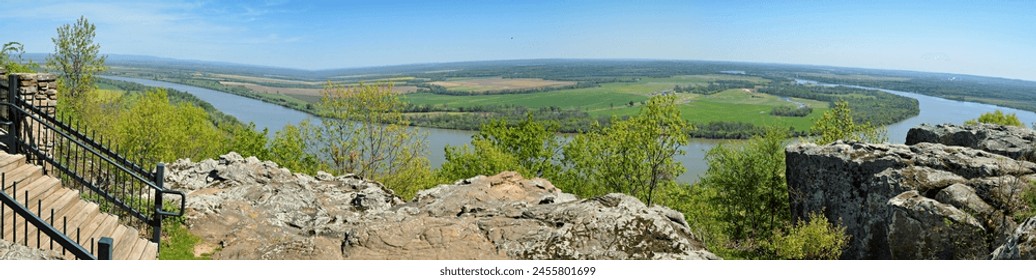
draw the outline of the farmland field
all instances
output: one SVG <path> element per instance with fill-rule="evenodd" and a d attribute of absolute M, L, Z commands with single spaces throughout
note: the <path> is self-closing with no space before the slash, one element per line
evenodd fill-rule
<path fill-rule="evenodd" d="M 428 104 L 429 105 L 442 104 L 452 107 L 466 107 L 490 104 L 495 105 L 514 105 L 532 108 L 540 108 L 554 106 L 566 108 L 580 108 L 588 110 L 607 108 L 612 105 L 618 106 L 628 102 L 638 102 L 647 100 L 648 96 L 625 88 L 621 85 L 615 84 L 609 84 L 601 87 L 563 90 L 525 94 L 501 95 L 456 96 L 446 95 L 440 95 L 429 93 L 416 93 L 405 96 L 404 100 L 416 105 Z"/>
<path fill-rule="evenodd" d="M 406 95 L 404 100 L 416 105 L 444 105 L 450 107 L 471 107 L 488 104 L 497 105 L 511 105 L 532 108 L 556 107 L 578 109 L 588 112 L 592 117 L 623 116 L 636 114 L 644 102 L 651 96 L 671 91 L 674 86 L 700 85 L 719 80 L 740 80 L 764 84 L 767 80 L 758 77 L 727 75 L 693 75 L 662 78 L 642 78 L 635 82 L 602 84 L 598 87 L 549 91 L 526 94 L 461 96 L 441 95 L 429 93 L 417 93 Z M 756 92 L 751 89 L 730 89 L 718 93 L 707 95 L 683 93 L 677 94 L 682 115 L 689 121 L 701 123 L 717 121 L 734 122 L 744 122 L 762 126 L 793 127 L 797 130 L 808 130 L 813 121 L 825 111 L 828 106 L 827 102 L 813 100 L 793 98 L 792 101 L 803 103 L 815 110 L 805 117 L 779 117 L 770 114 L 771 109 L 780 106 L 794 106 L 794 104 L 779 97 Z"/>
<path fill-rule="evenodd" d="M 271 95 L 285 95 L 310 103 L 318 102 L 322 96 L 322 88 L 302 87 L 278 87 L 262 85 L 251 83 L 220 81 L 220 84 L 228 86 L 238 86 L 246 88 L 256 93 Z M 415 92 L 419 89 L 415 86 L 393 86 L 393 92 L 405 94 Z"/>
<path fill-rule="evenodd" d="M 557 81 L 540 79 L 522 78 L 513 79 L 509 78 L 492 77 L 494 78 L 473 78 L 453 79 L 445 81 L 432 82 L 428 84 L 444 87 L 447 90 L 452 91 L 478 93 L 497 92 L 512 90 L 522 90 L 533 89 L 552 88 L 576 85 L 576 82 L 568 81 Z"/>

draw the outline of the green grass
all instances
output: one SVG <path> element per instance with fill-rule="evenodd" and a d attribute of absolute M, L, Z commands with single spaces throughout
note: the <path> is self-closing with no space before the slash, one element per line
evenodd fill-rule
<path fill-rule="evenodd" d="M 609 83 L 603 84 L 599 87 L 561 90 L 537 93 L 471 96 L 461 96 L 439 95 L 428 93 L 418 93 L 406 95 L 403 100 L 417 105 L 430 104 L 446 104 L 454 107 L 497 104 L 517 105 L 532 108 L 539 108 L 553 106 L 565 108 L 581 108 L 588 111 L 619 109 L 631 101 L 638 103 L 646 100 L 653 94 L 672 89 L 677 85 L 703 84 L 715 80 L 731 80 L 736 79 L 763 82 L 763 79 L 755 77 L 724 75 L 695 75 L 693 76 L 678 76 L 666 78 L 644 78 L 637 82 L 625 83 Z"/>
<path fill-rule="evenodd" d="M 637 103 L 648 99 L 650 92 L 645 92 L 645 86 L 638 84 L 612 83 L 593 88 L 573 89 L 524 94 L 461 96 L 439 95 L 428 93 L 418 93 L 406 95 L 403 100 L 417 105 L 428 104 L 446 104 L 452 107 L 463 107 L 483 105 L 516 105 L 531 108 L 540 108 L 554 106 L 565 108 L 580 108 L 590 111 L 597 109 L 607 109 L 612 106 L 619 107 L 631 101 Z"/>
<path fill-rule="evenodd" d="M 164 223 L 163 229 L 166 236 L 162 240 L 159 257 L 160 260 L 211 260 L 211 254 L 204 254 L 198 258 L 194 254 L 194 248 L 202 239 L 190 233 L 186 227 L 181 223 L 170 220 L 171 222 Z"/>
<path fill-rule="evenodd" d="M 725 91 L 711 95 L 681 94 L 681 103 L 679 107 L 682 116 L 690 122 L 704 123 L 716 121 L 735 122 L 745 122 L 760 126 L 793 127 L 797 130 L 807 130 L 827 109 L 828 103 L 820 101 L 794 98 L 792 100 L 806 104 L 815 110 L 807 117 L 784 117 L 770 115 L 771 109 L 778 106 L 788 106 L 792 104 L 776 96 L 758 93 L 750 93 L 735 89 Z M 622 116 L 636 114 L 640 109 L 639 103 L 637 106 L 620 108 L 613 110 L 605 110 L 591 111 L 591 115 L 595 117 L 613 115 Z"/>

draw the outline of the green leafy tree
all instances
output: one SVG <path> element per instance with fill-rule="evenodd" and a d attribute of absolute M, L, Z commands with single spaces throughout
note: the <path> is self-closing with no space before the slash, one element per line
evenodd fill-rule
<path fill-rule="evenodd" d="M 711 199 L 713 204 L 719 207 L 718 218 L 725 226 L 724 230 L 731 240 L 748 244 L 757 244 L 770 239 L 772 233 L 790 220 L 790 212 L 785 174 L 785 164 L 784 145 L 787 132 L 779 129 L 769 129 L 765 135 L 752 138 L 744 146 L 736 147 L 724 144 L 720 144 L 709 151 L 706 156 L 709 167 L 700 185 L 714 195 Z"/>
<path fill-rule="evenodd" d="M 811 128 L 811 133 L 817 136 L 816 143 L 821 144 L 828 144 L 838 140 L 855 141 L 859 141 L 875 143 L 887 142 L 887 136 L 884 128 L 873 126 L 869 122 L 861 124 L 855 122 L 847 101 L 837 101 L 832 109 L 825 112 L 814 124 Z"/>
<path fill-rule="evenodd" d="M 262 131 L 256 130 L 254 122 L 247 125 L 240 125 L 236 124 L 228 125 L 229 127 L 225 129 L 230 141 L 227 149 L 238 153 L 245 157 L 254 156 L 260 159 L 270 159 L 270 152 L 267 148 L 267 136 L 268 130 L 264 128 Z"/>
<path fill-rule="evenodd" d="M 287 125 L 275 134 L 269 145 L 270 160 L 276 162 L 281 166 L 289 169 L 294 172 L 309 174 L 314 174 L 317 170 L 319 164 L 317 158 L 308 152 L 309 147 L 306 144 L 305 138 L 306 132 L 310 126 L 309 121 L 305 121 L 298 126 L 292 125 Z"/>
<path fill-rule="evenodd" d="M 80 17 L 74 25 L 65 24 L 57 29 L 57 37 L 52 39 L 55 46 L 55 52 L 46 59 L 46 66 L 59 74 L 60 93 L 65 97 L 63 101 L 73 102 L 76 97 L 84 95 L 94 88 L 93 80 L 96 73 L 103 72 L 106 68 L 105 64 L 106 56 L 99 55 L 100 45 L 94 43 L 95 31 L 95 26 L 84 17 Z"/>
<path fill-rule="evenodd" d="M 328 82 L 323 91 L 323 97 L 316 107 L 319 113 L 326 117 L 321 119 L 322 125 L 313 129 L 309 138 L 314 144 L 310 147 L 319 147 L 320 160 L 335 173 L 352 173 L 362 177 L 382 182 L 405 198 L 416 192 L 416 188 L 429 187 L 437 181 L 423 152 L 426 148 L 424 141 L 426 136 L 408 127 L 409 122 L 402 114 L 401 110 L 406 104 L 393 92 L 391 85 L 361 85 L 349 87 Z"/>
<path fill-rule="evenodd" d="M 724 208 L 720 205 L 715 203 L 717 188 L 705 188 L 700 184 L 690 185 L 683 184 L 661 189 L 657 203 L 683 213 L 690 229 L 696 238 L 700 239 L 710 251 L 726 259 L 736 259 L 740 253 L 735 246 L 727 246 L 731 243 L 726 224 L 721 221 L 720 214 Z"/>
<path fill-rule="evenodd" d="M 669 187 L 676 184 L 675 178 L 685 170 L 681 163 L 675 160 L 674 156 L 685 153 L 679 147 L 688 143 L 688 134 L 690 126 L 681 116 L 679 111 L 676 107 L 674 95 L 661 95 L 652 97 L 638 115 L 625 120 L 613 119 L 612 125 L 605 127 L 596 127 L 588 133 L 578 135 L 567 145 L 563 149 L 564 161 L 567 166 L 564 182 L 571 186 L 573 192 L 582 195 L 598 195 L 608 192 L 622 192 L 638 197 L 650 205 L 653 201 L 654 192 L 658 189 Z"/>
<path fill-rule="evenodd" d="M 223 136 L 220 132 L 209 120 L 204 110 L 188 103 L 171 104 L 164 89 L 147 92 L 132 104 L 127 111 L 121 114 L 114 126 L 114 135 L 122 149 L 128 157 L 138 159 L 146 166 L 152 166 L 159 162 L 169 162 L 181 158 L 214 158 L 221 152 Z"/>
<path fill-rule="evenodd" d="M 6 69 L 7 73 L 27 73 L 34 72 L 33 69 L 38 67 L 35 62 L 30 61 L 26 63 L 20 63 L 22 54 L 24 54 L 24 49 L 22 44 L 17 42 L 9 42 L 4 44 L 0 50 L 0 68 Z"/>
<path fill-rule="evenodd" d="M 529 174 L 527 170 L 523 167 L 515 156 L 499 149 L 491 143 L 483 139 L 473 139 L 471 145 L 465 145 L 458 147 L 447 146 L 445 152 L 445 161 L 438 171 L 440 177 L 449 180 L 456 180 L 466 178 L 470 178 L 479 175 L 493 175 L 505 171 L 514 171 L 524 174 Z"/>
<path fill-rule="evenodd" d="M 981 114 L 978 118 L 971 120 L 965 121 L 965 125 L 974 125 L 979 123 L 994 124 L 1009 126 L 1025 127 L 1024 126 L 1015 113 L 1005 114 L 999 110 L 995 110 L 994 112 L 990 112 Z"/>
<path fill-rule="evenodd" d="M 508 125 L 505 120 L 498 120 L 482 125 L 480 130 L 472 138 L 472 150 L 466 145 L 460 148 L 446 147 L 446 161 L 440 171 L 443 178 L 453 180 L 471 177 L 477 175 L 490 175 L 509 170 L 517 171 L 525 175 L 549 178 L 555 178 L 560 172 L 561 168 L 559 164 L 560 148 L 556 135 L 559 125 L 555 122 L 546 122 L 536 121 L 530 112 L 524 120 L 515 125 Z"/>

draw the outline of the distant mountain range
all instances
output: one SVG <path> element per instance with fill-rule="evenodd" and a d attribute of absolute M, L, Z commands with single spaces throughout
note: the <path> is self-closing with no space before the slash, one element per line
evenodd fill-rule
<path fill-rule="evenodd" d="M 1023 80 L 949 73 L 938 73 L 901 70 L 887 70 L 811 65 L 735 62 L 644 59 L 533 59 L 428 63 L 384 66 L 312 70 L 209 61 L 180 59 L 140 55 L 107 54 L 107 64 L 112 66 L 162 68 L 200 71 L 275 77 L 286 77 L 298 79 L 319 81 L 335 77 L 362 76 L 380 76 L 403 75 L 410 73 L 421 73 L 479 68 L 524 67 L 537 66 L 580 65 L 613 65 L 618 64 L 642 66 L 653 63 L 695 63 L 734 67 L 726 70 L 736 70 L 737 66 L 775 68 L 797 68 L 841 74 L 864 74 L 945 80 L 950 82 L 965 80 L 980 83 L 1010 84 L 1032 86 L 1036 87 L 1036 82 Z M 40 53 L 25 53 L 22 58 L 42 63 L 48 54 Z"/>

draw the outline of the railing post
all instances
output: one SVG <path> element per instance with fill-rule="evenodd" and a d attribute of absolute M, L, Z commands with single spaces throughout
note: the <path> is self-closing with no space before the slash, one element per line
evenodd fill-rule
<path fill-rule="evenodd" d="M 112 260 L 113 244 L 113 239 L 109 237 L 102 237 L 98 242 L 97 247 L 98 245 L 98 251 L 96 255 L 98 260 Z"/>
<path fill-rule="evenodd" d="M 7 103 L 9 104 L 8 109 L 8 118 L 11 123 L 6 140 L 9 153 L 14 154 L 19 153 L 17 142 L 18 135 L 20 130 L 21 121 L 20 111 L 14 107 L 18 106 L 16 101 L 19 94 L 19 76 L 11 73 L 8 77 L 8 90 Z"/>
<path fill-rule="evenodd" d="M 155 210 L 153 214 L 152 229 L 153 227 L 153 242 L 160 245 L 162 221 L 163 218 L 161 213 L 163 210 L 163 194 L 161 190 L 164 190 L 164 179 L 165 167 L 164 163 L 158 163 L 155 174 L 155 185 L 158 187 L 155 191 Z"/>

